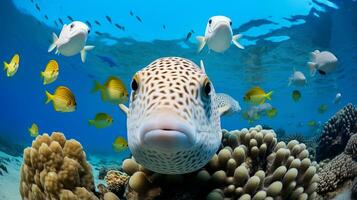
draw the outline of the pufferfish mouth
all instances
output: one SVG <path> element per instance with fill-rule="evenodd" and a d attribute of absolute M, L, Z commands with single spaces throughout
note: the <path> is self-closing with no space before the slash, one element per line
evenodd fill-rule
<path fill-rule="evenodd" d="M 230 28 L 231 28 L 229 23 L 227 22 L 222 21 L 222 22 L 217 23 L 212 29 L 212 31 L 223 30 L 230 30 Z"/>
<path fill-rule="evenodd" d="M 140 141 L 142 145 L 151 148 L 160 149 L 171 152 L 173 151 L 177 151 L 189 148 L 194 144 L 194 128 L 181 118 L 170 113 L 158 113 L 149 116 L 141 125 L 140 129 Z"/>

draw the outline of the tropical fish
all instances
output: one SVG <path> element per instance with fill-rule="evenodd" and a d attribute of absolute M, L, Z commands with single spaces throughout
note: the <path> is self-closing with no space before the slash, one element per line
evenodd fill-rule
<path fill-rule="evenodd" d="M 303 86 L 307 83 L 305 75 L 300 71 L 295 71 L 294 69 L 294 73 L 289 77 L 289 85 L 288 83 L 289 87 L 291 84 L 298 86 Z"/>
<path fill-rule="evenodd" d="M 99 21 L 95 20 L 95 22 L 94 20 L 95 24 L 97 24 L 99 27 L 101 24 Z"/>
<path fill-rule="evenodd" d="M 128 101 L 128 93 L 123 82 L 117 78 L 113 76 L 110 76 L 104 84 L 105 85 L 102 85 L 96 81 L 94 82 L 94 86 L 92 90 L 94 92 L 100 91 L 101 92 L 101 96 L 103 101 L 107 101 L 114 104 L 119 104 L 124 103 Z"/>
<path fill-rule="evenodd" d="M 67 25 L 67 24 L 64 25 L 60 34 L 58 38 L 54 32 L 53 35 L 53 42 L 50 46 L 48 50 L 48 52 L 49 52 L 53 51 L 56 47 L 56 54 L 61 54 L 65 56 L 72 56 L 79 53 L 81 54 L 81 59 L 83 63 L 85 62 L 86 58 L 86 52 L 93 49 L 95 47 L 93 46 L 86 46 L 87 37 L 90 30 L 88 26 L 84 23 L 79 21 L 75 21 L 71 23 Z"/>
<path fill-rule="evenodd" d="M 112 19 L 108 16 L 105 16 L 108 22 L 111 23 L 112 23 Z"/>
<path fill-rule="evenodd" d="M 45 19 L 48 20 L 49 19 L 47 15 L 44 15 Z"/>
<path fill-rule="evenodd" d="M 235 35 L 233 35 L 232 28 L 232 21 L 228 17 L 222 16 L 214 16 L 209 19 L 207 24 L 206 27 L 205 36 L 197 36 L 196 39 L 197 39 L 199 43 L 198 48 L 198 52 L 200 52 L 204 47 L 207 43 L 208 48 L 213 51 L 221 53 L 225 51 L 230 47 L 232 43 L 239 48 L 244 49 L 244 47 L 240 44 L 239 44 L 237 40 L 242 36 L 241 34 Z"/>
<path fill-rule="evenodd" d="M 47 90 L 46 93 L 47 99 L 45 103 L 47 104 L 48 103 L 52 101 L 53 101 L 53 105 L 55 110 L 59 112 L 71 112 L 75 111 L 76 107 L 76 101 L 74 96 L 70 89 L 67 89 L 69 88 L 63 86 L 59 86 L 55 91 L 55 93 L 54 94 L 50 94 Z"/>
<path fill-rule="evenodd" d="M 20 58 L 18 54 L 15 54 L 12 58 L 10 62 L 10 63 L 5 62 L 4 60 L 3 64 L 4 62 L 4 70 L 6 70 L 7 77 L 12 77 L 17 71 L 19 67 L 19 64 Z"/>
<path fill-rule="evenodd" d="M 255 112 L 259 114 L 260 115 L 262 115 L 266 113 L 266 111 L 271 110 L 273 108 L 271 104 L 267 103 L 262 103 L 264 104 L 253 106 L 252 106 L 247 110 L 250 111 Z"/>
<path fill-rule="evenodd" d="M 35 6 L 38 11 L 41 11 L 40 7 L 36 2 Z"/>
<path fill-rule="evenodd" d="M 97 128 L 105 128 L 111 125 L 113 121 L 113 118 L 109 115 L 105 113 L 98 113 L 94 118 L 94 119 L 89 120 L 89 125 L 93 126 Z"/>
<path fill-rule="evenodd" d="M 185 40 L 186 41 L 188 41 L 191 37 L 194 32 L 193 31 L 192 29 L 189 33 L 187 33 Z"/>
<path fill-rule="evenodd" d="M 33 123 L 31 127 L 29 128 L 28 129 L 29 132 L 31 137 L 37 137 L 39 134 L 39 129 L 37 125 L 38 124 Z"/>
<path fill-rule="evenodd" d="M 242 111 L 241 110 L 241 108 L 238 101 L 237 101 L 232 97 L 227 94 L 221 93 L 216 93 L 215 101 L 217 101 L 218 109 L 220 110 L 221 116 L 228 115 L 230 115 L 234 113 Z"/>
<path fill-rule="evenodd" d="M 65 25 L 64 24 L 61 18 L 58 18 L 58 19 L 61 24 L 61 25 Z"/>
<path fill-rule="evenodd" d="M 318 124 L 315 120 L 311 120 L 307 122 L 308 126 L 313 127 L 317 126 Z"/>
<path fill-rule="evenodd" d="M 74 20 L 71 16 L 67 16 L 67 17 L 72 23 Z"/>
<path fill-rule="evenodd" d="M 126 140 L 122 137 L 120 136 L 116 138 L 113 143 L 112 146 L 114 150 L 114 151 L 118 152 L 118 153 L 123 151 L 127 149 L 128 148 L 128 144 Z"/>
<path fill-rule="evenodd" d="M 220 147 L 222 134 L 220 124 L 220 112 L 214 99 L 216 94 L 213 85 L 205 72 L 204 68 L 200 68 L 191 61 L 184 58 L 176 57 L 164 57 L 154 61 L 146 67 L 135 73 L 131 85 L 131 97 L 128 109 L 123 103 L 118 106 L 127 114 L 127 130 L 129 147 L 135 160 L 144 167 L 155 172 L 165 174 L 182 174 L 195 171 L 206 165 Z M 187 159 L 194 155 L 194 159 Z"/>
<path fill-rule="evenodd" d="M 272 109 L 266 111 L 266 115 L 270 118 L 274 118 L 277 114 L 278 112 L 276 108 L 272 108 Z"/>
<path fill-rule="evenodd" d="M 50 60 L 46 66 L 45 70 L 44 71 L 40 73 L 42 78 L 44 79 L 43 85 L 49 84 L 55 81 L 57 78 L 59 74 L 59 67 L 57 61 L 53 60 Z"/>
<path fill-rule="evenodd" d="M 310 75 L 313 76 L 316 74 L 316 70 L 317 71 L 322 75 L 326 75 L 326 74 L 331 72 L 336 68 L 338 59 L 336 57 L 334 54 L 328 51 L 324 51 L 320 52 L 319 50 L 315 50 L 315 51 L 310 53 L 310 62 L 308 62 L 308 64 L 310 68 Z"/>
<path fill-rule="evenodd" d="M 111 67 L 117 66 L 117 65 L 114 61 L 114 60 L 109 57 L 101 55 L 96 55 L 101 61 L 106 63 Z"/>
<path fill-rule="evenodd" d="M 123 31 L 125 31 L 125 27 L 120 25 L 116 23 L 115 26 L 119 29 Z"/>
<path fill-rule="evenodd" d="M 334 104 L 338 104 L 340 101 L 342 97 L 342 94 L 341 93 L 337 93 L 333 102 Z"/>
<path fill-rule="evenodd" d="M 140 22 L 142 23 L 142 19 L 138 16 L 136 16 L 136 19 Z"/>
<path fill-rule="evenodd" d="M 132 17 L 134 15 L 133 11 L 130 11 L 129 15 L 130 14 Z"/>
<path fill-rule="evenodd" d="M 163 29 L 166 29 L 166 25 L 164 23 L 163 25 Z"/>
<path fill-rule="evenodd" d="M 250 124 L 254 122 L 255 121 L 260 119 L 260 117 L 259 113 L 255 111 L 250 109 L 251 110 L 249 110 L 242 112 L 242 115 L 243 119 L 248 120 L 249 125 Z"/>
<path fill-rule="evenodd" d="M 273 91 L 268 92 L 270 93 L 266 93 L 259 87 L 253 87 L 245 94 L 244 99 L 246 101 L 255 104 L 259 104 L 259 105 L 263 104 L 266 100 L 266 99 L 271 100 L 271 98 Z"/>
<path fill-rule="evenodd" d="M 98 31 L 95 31 L 95 35 L 96 34 L 100 36 L 102 35 L 102 33 Z"/>
<path fill-rule="evenodd" d="M 92 27 L 91 23 L 87 20 L 85 23 L 91 28 L 92 28 Z"/>
<path fill-rule="evenodd" d="M 300 100 L 301 96 L 301 95 L 300 91 L 296 90 L 295 89 L 292 93 L 292 99 L 296 102 Z"/>
<path fill-rule="evenodd" d="M 323 113 L 327 111 L 328 107 L 326 104 L 321 104 L 318 109 L 319 114 L 320 113 Z"/>

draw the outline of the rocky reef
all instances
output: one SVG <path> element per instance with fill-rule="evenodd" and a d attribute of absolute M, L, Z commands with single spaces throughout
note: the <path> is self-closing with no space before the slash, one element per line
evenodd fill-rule
<path fill-rule="evenodd" d="M 343 152 L 348 141 L 351 136 L 355 133 L 357 133 L 357 109 L 353 104 L 349 104 L 339 111 L 325 123 L 322 133 L 318 141 L 318 145 L 316 151 L 316 160 L 319 161 L 329 158 L 331 159 Z"/>

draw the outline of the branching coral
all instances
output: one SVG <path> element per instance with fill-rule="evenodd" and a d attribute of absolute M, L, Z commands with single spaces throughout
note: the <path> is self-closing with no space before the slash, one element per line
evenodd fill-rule
<path fill-rule="evenodd" d="M 353 134 L 347 144 L 344 152 L 337 156 L 319 170 L 319 179 L 318 183 L 317 192 L 322 195 L 326 195 L 329 192 L 334 191 L 344 183 L 347 181 L 352 181 L 357 175 L 357 163 L 355 158 L 357 150 L 357 134 Z"/>
<path fill-rule="evenodd" d="M 357 108 L 351 104 L 348 104 L 325 123 L 321 136 L 319 140 L 319 144 L 316 150 L 316 161 L 320 161 L 327 158 L 333 158 L 337 155 L 341 153 L 344 149 L 351 135 L 357 132 Z"/>
<path fill-rule="evenodd" d="M 22 199 L 35 200 L 55 200 L 59 199 L 64 200 L 75 200 L 79 199 L 94 200 L 99 200 L 92 192 L 94 189 L 92 171 L 90 166 L 86 160 L 86 156 L 80 143 L 74 140 L 67 140 L 62 133 L 54 132 L 51 136 L 44 134 L 37 137 L 35 141 L 33 141 L 32 146 L 25 149 L 23 158 L 24 160 L 21 169 L 20 191 Z"/>
<path fill-rule="evenodd" d="M 291 141 L 287 144 L 283 142 L 277 143 L 276 135 L 273 130 L 262 130 L 262 126 L 257 126 L 253 128 L 230 132 L 223 130 L 222 148 L 203 169 L 193 173 L 185 175 L 164 175 L 151 172 L 143 168 L 133 159 L 126 160 L 123 165 L 123 170 L 131 176 L 129 180 L 127 196 L 136 193 L 136 196 L 144 196 L 148 194 L 155 196 L 160 196 L 160 199 L 170 199 L 179 193 L 199 199 L 205 198 L 218 200 L 223 199 L 302 199 L 314 198 L 316 196 L 317 178 L 315 167 L 311 165 L 308 152 L 305 145 L 295 140 Z"/>

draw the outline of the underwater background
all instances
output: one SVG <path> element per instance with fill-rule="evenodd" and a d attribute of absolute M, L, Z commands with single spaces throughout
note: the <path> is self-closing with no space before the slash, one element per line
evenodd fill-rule
<path fill-rule="evenodd" d="M 0 60 L 8 62 L 16 52 L 20 55 L 20 64 L 17 74 L 10 78 L 6 77 L 5 71 L 0 74 L 0 97 L 1 101 L 0 122 L 0 150 L 15 156 L 20 155 L 24 147 L 30 146 L 33 139 L 28 132 L 28 128 L 34 123 L 38 124 L 40 133 L 63 132 L 67 138 L 74 138 L 82 144 L 89 158 L 93 155 L 111 157 L 117 163 L 130 156 L 129 150 L 118 153 L 113 150 L 112 144 L 117 136 L 126 137 L 126 117 L 117 106 L 102 101 L 99 94 L 91 92 L 94 80 L 103 83 L 109 76 L 114 75 L 123 81 L 128 89 L 134 73 L 158 58 L 169 56 L 180 56 L 191 60 L 198 64 L 200 60 L 204 61 L 206 71 L 217 92 L 229 94 L 239 102 L 242 108 L 242 112 L 220 118 L 222 128 L 229 130 L 240 129 L 257 125 L 283 130 L 287 136 L 297 134 L 307 137 L 318 136 L 324 123 L 334 114 L 348 103 L 357 104 L 357 2 L 353 0 L 284 0 L 271 2 L 259 0 L 241 2 L 223 1 L 162 1 L 125 1 L 103 0 L 74 1 L 66 0 L 49 2 L 44 0 L 1 0 L 0 5 Z M 82 63 L 79 55 L 67 57 L 46 52 L 52 41 L 52 32 L 59 33 L 62 27 L 59 18 L 65 23 L 70 23 L 70 17 L 76 20 L 91 22 L 91 30 L 87 43 L 96 47 L 88 53 L 86 62 Z M 195 36 L 203 35 L 208 18 L 215 15 L 224 15 L 230 17 L 233 22 L 233 34 L 244 34 L 240 42 L 246 48 L 242 50 L 233 46 L 223 53 L 216 53 L 205 49 L 198 54 Z M 250 105 L 242 99 L 246 92 L 256 85 L 267 91 L 274 91 L 270 104 L 279 111 L 273 119 L 263 115 L 257 120 L 250 122 L 242 117 L 244 111 L 248 110 Z M 45 91 L 53 92 L 59 84 L 70 88 L 76 97 L 77 107 L 76 112 L 64 113 L 56 112 L 51 105 L 45 105 Z M 311 77 L 308 69 L 309 53 L 316 50 L 333 52 L 338 59 L 338 66 L 333 73 Z M 43 85 L 40 74 L 50 59 L 55 59 L 59 65 L 60 71 L 58 79 L 53 84 Z M 105 112 L 114 117 L 113 125 L 104 129 L 98 129 L 88 125 L 88 120 L 93 118 L 97 112 Z M 307 85 L 302 87 L 288 86 L 288 80 L 295 69 L 301 71 L 307 76 Z M 293 90 L 300 90 L 302 99 L 296 103 L 291 96 Z M 342 93 L 342 100 L 337 104 L 333 103 L 337 93 Z M 323 104 L 327 105 L 327 110 L 319 113 L 319 107 Z M 6 187 L 0 188 L 0 194 L 5 193 Z M 5 181 L 0 178 L 0 184 L 7 185 Z M 110 16 L 112 22 L 107 21 L 106 16 Z M 313 120 L 317 125 L 308 125 Z M 187 38 L 189 31 L 193 36 Z M 96 19 L 100 24 L 93 23 Z"/>

